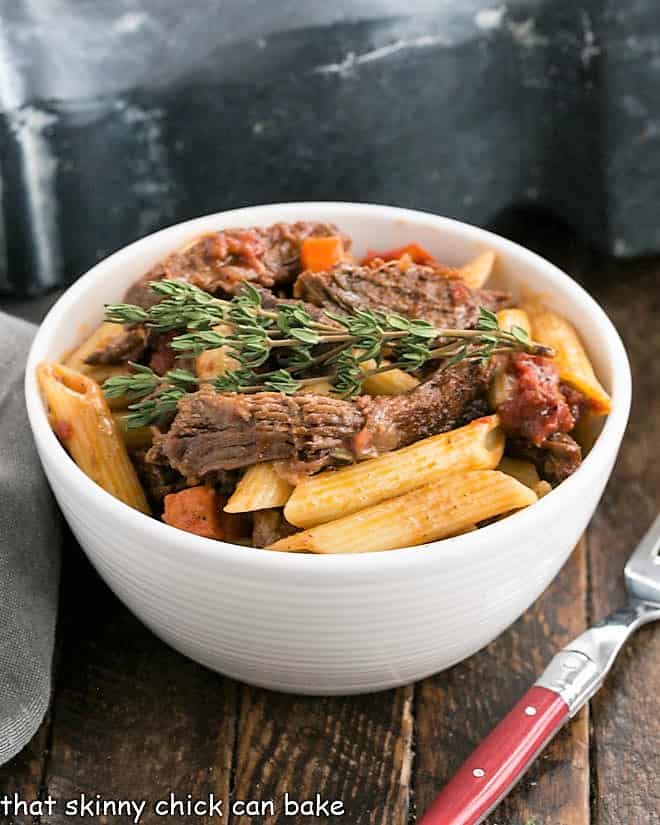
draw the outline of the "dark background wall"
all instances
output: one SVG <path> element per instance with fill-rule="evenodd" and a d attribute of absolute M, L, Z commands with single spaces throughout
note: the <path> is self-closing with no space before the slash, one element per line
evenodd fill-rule
<path fill-rule="evenodd" d="M 19 294 L 39 292 L 76 277 L 97 260 L 130 241 L 170 223 L 204 213 L 252 203 L 302 199 L 338 199 L 383 202 L 425 209 L 482 224 L 497 222 L 511 207 L 541 207 L 561 217 L 598 248 L 624 257 L 660 249 L 660 224 L 654 215 L 660 192 L 660 6 L 653 0 L 570 2 L 566 0 L 522 0 L 507 3 L 481 0 L 309 0 L 305 2 L 138 0 L 0 0 L 0 181 L 2 188 L 0 231 L 0 292 Z"/>

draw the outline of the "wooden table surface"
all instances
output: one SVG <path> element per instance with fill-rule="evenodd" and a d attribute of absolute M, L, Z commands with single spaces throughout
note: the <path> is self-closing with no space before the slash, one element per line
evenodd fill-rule
<path fill-rule="evenodd" d="M 65 549 L 56 674 L 51 712 L 31 744 L 0 772 L 0 795 L 17 792 L 26 800 L 50 794 L 59 799 L 100 794 L 105 798 L 157 800 L 171 792 L 205 800 L 210 792 L 223 799 L 280 799 L 287 790 L 299 799 L 320 795 L 345 802 L 343 817 L 240 816 L 217 818 L 179 816 L 164 820 L 148 812 L 140 822 L 316 823 L 409 825 L 453 771 L 532 682 L 558 648 L 623 601 L 623 563 L 660 508 L 660 259 L 621 263 L 599 257 L 561 228 L 519 214 L 499 227 L 509 235 L 541 251 L 587 286 L 611 317 L 625 341 L 633 367 L 634 397 L 631 421 L 616 468 L 590 528 L 553 584 L 509 630 L 470 660 L 416 684 L 369 696 L 321 698 L 280 695 L 238 684 L 188 661 L 155 638 L 108 591 L 71 539 Z M 556 738 L 517 788 L 488 818 L 489 825 L 655 825 L 660 822 L 660 627 L 642 629 L 624 649 L 599 695 Z M 60 813 L 50 817 L 0 818 L 0 822 L 79 822 Z"/>

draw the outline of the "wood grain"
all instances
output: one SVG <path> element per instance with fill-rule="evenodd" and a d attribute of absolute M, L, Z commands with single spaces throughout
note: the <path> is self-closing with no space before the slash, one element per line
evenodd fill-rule
<path fill-rule="evenodd" d="M 47 757 L 48 739 L 51 721 L 48 715 L 31 741 L 14 759 L 0 768 L 0 799 L 6 796 L 12 799 L 16 793 L 20 799 L 30 802 L 40 798 L 42 783 Z M 0 811 L 0 825 L 33 825 L 33 818 L 30 814 L 12 817 L 3 815 Z"/>
<path fill-rule="evenodd" d="M 621 333 L 630 357 L 633 375 L 633 406 L 629 426 L 614 473 L 590 530 L 589 548 L 590 604 L 595 621 L 625 601 L 622 572 L 626 559 L 660 509 L 660 326 L 660 261 L 632 264 L 609 264 L 599 261 L 589 284 Z M 660 755 L 660 628 L 651 626 L 640 631 L 624 648 L 604 686 L 592 702 L 593 821 L 594 825 L 658 825 L 660 821 L 660 784 L 657 777 Z"/>
<path fill-rule="evenodd" d="M 70 552 L 65 566 L 63 602 L 67 604 L 62 655 L 51 736 L 51 748 L 44 779 L 44 790 L 60 801 L 101 793 L 105 799 L 149 799 L 149 806 L 140 823 L 189 823 L 189 816 L 156 817 L 150 806 L 173 791 L 184 801 L 188 793 L 205 800 L 211 792 L 227 806 L 236 716 L 236 685 L 192 663 L 160 642 L 119 603 L 93 572 L 78 550 Z M 65 815 L 61 804 L 54 815 L 43 819 L 44 825 L 97 821 L 115 821 L 111 818 L 94 820 Z M 217 818 L 198 817 L 195 823 L 218 822 Z"/>
<path fill-rule="evenodd" d="M 584 629 L 586 618 L 586 567 L 585 544 L 582 540 L 553 584 L 514 626 L 481 652 L 446 672 L 424 680 L 416 686 L 416 745 L 414 799 L 417 812 L 421 813 L 462 762 L 533 683 L 557 649 Z M 486 821 L 492 825 L 527 825 L 532 822 L 560 825 L 589 825 L 588 719 L 586 709 L 561 731 L 513 792 Z"/>
<path fill-rule="evenodd" d="M 344 821 L 356 825 L 405 825 L 408 820 L 413 722 L 411 713 L 412 687 L 370 695 L 351 697 L 289 697 L 247 687 L 242 690 L 240 720 L 235 769 L 235 796 L 239 799 L 257 798 L 281 800 L 285 791 L 299 799 L 312 798 L 317 792 L 327 799 L 344 801 L 344 817 L 331 816 L 286 818 L 280 805 L 274 816 L 234 818 L 231 825 L 277 825 L 295 822 L 322 825 Z"/>

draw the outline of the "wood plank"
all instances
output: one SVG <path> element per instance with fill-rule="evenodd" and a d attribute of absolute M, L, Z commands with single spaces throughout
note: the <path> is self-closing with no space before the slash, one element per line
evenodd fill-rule
<path fill-rule="evenodd" d="M 236 689 L 234 683 L 192 663 L 160 642 L 121 605 L 95 574 L 79 549 L 68 549 L 64 575 L 63 647 L 54 705 L 51 749 L 45 777 L 44 793 L 50 793 L 59 803 L 54 815 L 42 818 L 43 825 L 61 825 L 92 820 L 65 814 L 63 801 L 101 794 L 104 799 L 149 800 L 147 811 L 140 821 L 144 824 L 166 821 L 154 815 L 153 804 L 173 791 L 183 801 L 189 792 L 196 799 L 207 799 L 210 793 L 228 803 L 236 714 Z M 173 823 L 191 822 L 191 817 L 176 815 L 166 819 Z M 218 817 L 194 817 L 195 823 L 218 822 Z M 116 821 L 113 817 L 93 821 Z"/>
<path fill-rule="evenodd" d="M 16 794 L 19 799 L 29 802 L 40 799 L 41 787 L 46 763 L 48 739 L 51 720 L 49 714 L 44 720 L 39 729 L 28 745 L 13 759 L 8 763 L 0 767 L 0 800 L 6 796 L 12 800 Z M 33 818 L 30 814 L 16 816 L 4 815 L 0 811 L 0 825 L 33 825 Z"/>
<path fill-rule="evenodd" d="M 435 795 L 464 760 L 531 685 L 557 650 L 584 629 L 586 620 L 586 573 L 585 544 L 582 540 L 561 572 L 549 588 L 513 626 L 483 651 L 451 669 L 421 682 L 416 686 L 416 745 L 414 799 L 418 814 L 427 808 Z M 557 736 L 518 786 L 487 820 L 490 825 L 527 825 L 531 822 L 560 823 L 564 825 L 589 825 L 588 717 L 585 709 Z"/>
<path fill-rule="evenodd" d="M 657 456 L 660 439 L 660 294 L 660 260 L 626 264 L 597 262 L 589 285 L 616 325 L 628 350 L 633 374 L 633 407 L 629 426 L 614 473 L 590 531 L 589 546 L 589 571 L 592 584 L 591 611 L 595 621 L 622 603 L 625 597 L 622 570 L 628 556 L 660 509 L 660 463 Z M 624 649 L 605 684 L 592 703 L 593 727 L 592 757 L 594 777 L 593 825 L 656 825 L 660 820 L 660 793 L 657 777 L 660 753 L 660 628 L 652 626 L 639 632 Z"/>
<path fill-rule="evenodd" d="M 412 755 L 412 687 L 357 697 L 310 697 L 288 696 L 247 687 L 242 690 L 240 720 L 235 769 L 235 799 L 282 800 L 285 792 L 300 800 L 314 797 L 317 792 L 325 799 L 343 801 L 344 816 L 286 817 L 281 804 L 276 805 L 275 814 L 261 817 L 239 816 L 232 820 L 232 825 L 273 825 L 295 822 L 323 825 L 344 821 L 357 825 L 405 825 L 408 821 L 410 778 Z"/>

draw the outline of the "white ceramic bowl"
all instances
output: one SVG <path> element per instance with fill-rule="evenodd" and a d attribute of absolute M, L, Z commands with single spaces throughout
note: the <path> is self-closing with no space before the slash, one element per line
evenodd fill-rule
<path fill-rule="evenodd" d="M 101 576 L 134 613 L 163 640 L 195 660 L 238 679 L 279 690 L 317 694 L 364 692 L 397 686 L 442 670 L 474 653 L 503 631 L 539 596 L 559 570 L 590 519 L 612 469 L 629 414 L 630 374 L 626 354 L 614 327 L 594 300 L 566 274 L 535 254 L 487 231 L 429 214 L 381 206 L 344 203 L 301 203 L 252 207 L 204 217 L 160 231 L 110 256 L 77 281 L 52 308 L 36 336 L 27 364 L 26 393 L 29 418 L 44 469 L 68 523 Z M 551 305 L 577 325 L 604 384 L 613 394 L 614 406 L 595 445 L 577 472 L 534 506 L 479 531 L 421 547 L 352 556 L 314 556 L 246 549 L 184 533 L 132 510 L 102 490 L 78 469 L 51 432 L 34 377 L 38 362 L 64 354 L 101 320 L 103 303 L 118 300 L 129 285 L 165 255 L 199 232 L 235 226 L 263 225 L 300 219 L 333 221 L 354 238 L 354 250 L 392 248 L 414 240 L 451 265 L 464 262 L 484 248 L 495 248 L 499 257 L 499 282 L 515 291 L 525 286 L 543 294 Z"/>

